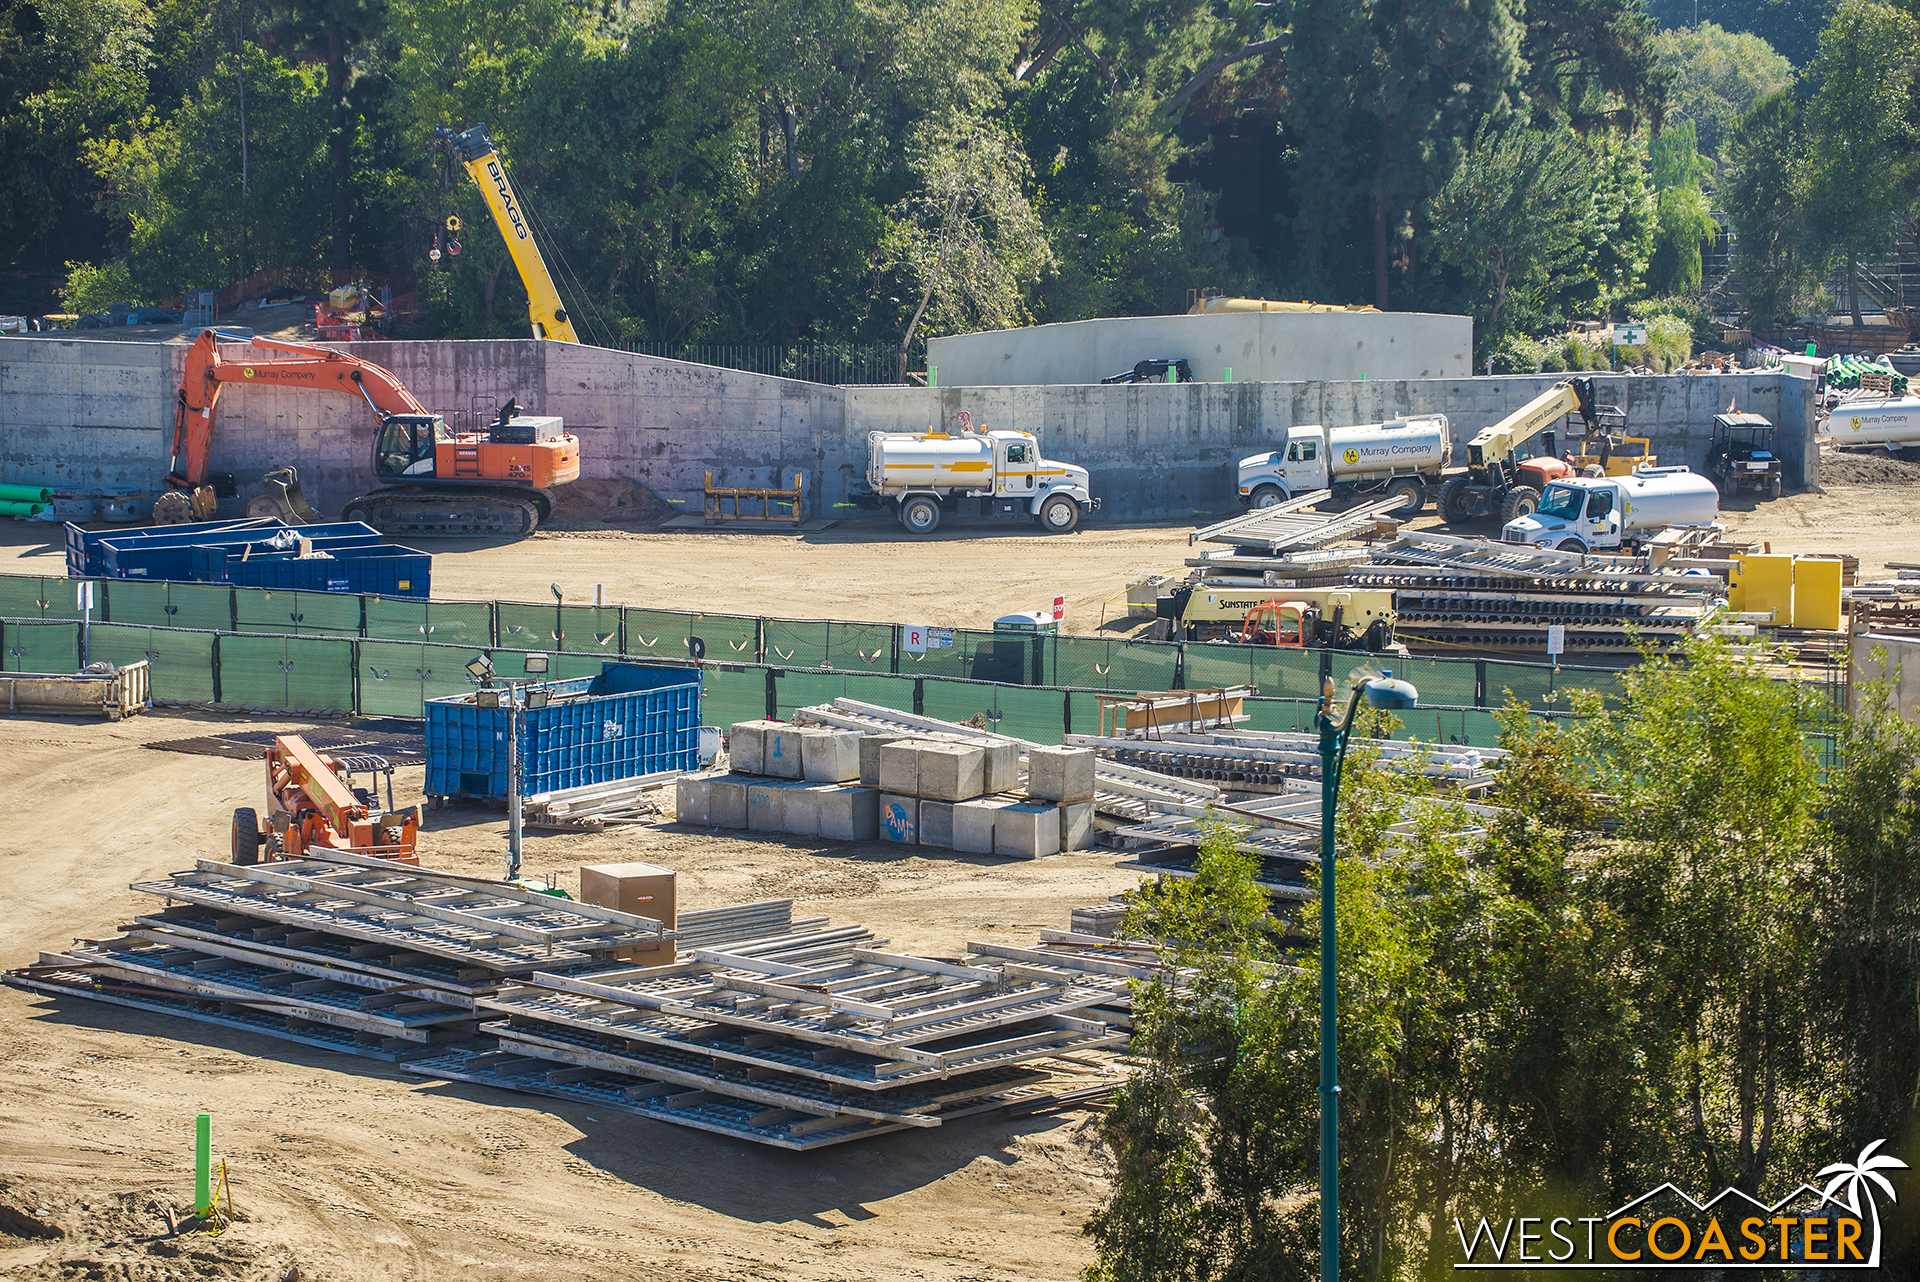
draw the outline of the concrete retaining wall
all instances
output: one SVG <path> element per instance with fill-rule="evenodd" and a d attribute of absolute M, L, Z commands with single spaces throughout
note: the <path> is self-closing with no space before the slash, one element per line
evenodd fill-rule
<path fill-rule="evenodd" d="M 706 472 L 726 486 L 769 486 L 805 474 L 811 513 L 847 515 L 835 507 L 864 476 L 869 430 L 918 431 L 969 410 L 978 424 L 1033 431 L 1049 456 L 1088 466 L 1106 520 L 1134 520 L 1221 514 L 1235 510 L 1235 465 L 1294 425 L 1367 423 L 1407 412 L 1445 412 L 1454 422 L 1456 445 L 1550 386 L 1555 376 L 1170 385 L 1017 387 L 830 387 L 604 350 L 528 340 L 355 344 L 350 351 L 391 369 L 436 413 L 488 417 L 511 396 L 528 412 L 561 415 L 581 438 L 584 477 L 629 477 L 697 512 Z M 185 347 L 91 340 L 0 339 L 0 480 L 154 487 L 166 469 L 174 399 Z M 223 393 L 212 468 L 238 476 L 245 497 L 253 478 L 273 466 L 297 465 L 310 498 L 330 512 L 370 486 L 374 414 L 356 398 L 233 384 Z M 1779 423 L 1788 479 L 1798 485 L 1817 482 L 1811 383 L 1779 374 L 1641 378 L 1598 375 L 1600 400 L 1623 404 L 1636 433 L 1650 435 L 1663 462 L 1703 465 L 1711 419 L 1732 400 Z M 274 354 L 237 345 L 225 354 L 242 360 Z"/>
<path fill-rule="evenodd" d="M 1407 313 L 1254 313 L 1095 319 L 929 339 L 929 362 L 937 371 L 937 383 L 950 387 L 1091 384 L 1129 370 L 1142 359 L 1187 359 L 1197 382 L 1274 382 L 1465 377 L 1472 374 L 1473 324 L 1469 316 Z"/>

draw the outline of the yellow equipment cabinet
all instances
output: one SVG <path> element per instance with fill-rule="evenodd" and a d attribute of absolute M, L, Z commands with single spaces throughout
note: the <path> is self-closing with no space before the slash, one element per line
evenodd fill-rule
<path fill-rule="evenodd" d="M 528 294 L 530 318 L 534 337 L 578 343 L 578 338 L 549 271 L 535 243 L 527 214 L 513 191 L 500 156 L 482 124 L 459 133 L 444 127 L 436 128 L 435 137 L 445 144 L 456 161 L 466 167 L 482 194 L 503 237 Z"/>
<path fill-rule="evenodd" d="M 1842 564 L 1838 559 L 1796 558 L 1794 564 L 1792 626 L 1799 629 L 1833 631 L 1842 627 Z"/>

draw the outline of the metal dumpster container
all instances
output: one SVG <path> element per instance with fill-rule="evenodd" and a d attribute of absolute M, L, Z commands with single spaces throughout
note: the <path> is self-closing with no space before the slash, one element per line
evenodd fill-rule
<path fill-rule="evenodd" d="M 430 595 L 431 555 L 403 546 L 382 544 L 368 547 L 353 546 L 328 549 L 328 557 L 301 557 L 293 551 L 255 552 L 245 556 L 229 547 L 204 547 L 191 549 L 189 576 L 193 581 L 272 589 L 374 594 L 425 599 Z"/>
<path fill-rule="evenodd" d="M 458 796 L 500 801 L 507 796 L 506 701 L 518 695 L 520 794 L 526 796 L 668 771 L 689 771 L 697 768 L 700 719 L 700 678 L 698 669 L 608 662 L 599 676 L 521 686 L 516 693 L 501 687 L 426 702 L 427 761 L 425 792 L 436 800 Z"/>

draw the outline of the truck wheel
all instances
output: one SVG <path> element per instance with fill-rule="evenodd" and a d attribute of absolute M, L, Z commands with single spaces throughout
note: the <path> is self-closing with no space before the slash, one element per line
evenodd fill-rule
<path fill-rule="evenodd" d="M 1519 517 L 1533 514 L 1538 508 L 1541 496 L 1539 491 L 1530 487 L 1518 486 L 1509 491 L 1503 500 L 1501 510 L 1501 519 L 1503 524 L 1513 521 Z"/>
<path fill-rule="evenodd" d="M 939 504 L 929 497 L 917 495 L 902 504 L 900 518 L 903 525 L 910 532 L 920 535 L 932 534 L 939 527 L 941 515 Z"/>
<path fill-rule="evenodd" d="M 232 862 L 237 865 L 252 865 L 257 862 L 262 840 L 256 811 L 251 808 L 239 808 L 234 811 L 231 841 Z"/>
<path fill-rule="evenodd" d="M 1587 551 L 1586 545 L 1579 539 L 1570 537 L 1562 540 L 1555 545 L 1556 549 L 1565 552 L 1572 552 L 1584 555 Z"/>
<path fill-rule="evenodd" d="M 1470 519 L 1463 504 L 1463 494 L 1466 484 L 1465 478 L 1456 477 L 1443 482 L 1437 494 L 1437 505 L 1443 518 L 1450 524 L 1461 524 Z"/>
<path fill-rule="evenodd" d="M 1769 488 L 1769 497 L 1776 499 L 1781 496 L 1783 489 L 1783 478 L 1777 474 L 1772 477 Z"/>
<path fill-rule="evenodd" d="M 1080 514 L 1078 503 L 1069 497 L 1062 495 L 1057 495 L 1046 500 L 1042 505 L 1038 516 L 1041 527 L 1049 534 L 1061 534 L 1070 533 L 1076 528 Z"/>
<path fill-rule="evenodd" d="M 1249 506 L 1253 509 L 1263 509 L 1275 506 L 1284 501 L 1285 495 L 1280 487 L 1270 484 L 1264 484 L 1255 488 L 1250 497 Z"/>
<path fill-rule="evenodd" d="M 1424 484 L 1416 480 L 1406 479 L 1392 483 L 1387 490 L 1387 497 L 1401 499 L 1401 506 L 1391 514 L 1402 520 L 1414 518 L 1423 508 L 1426 500 Z"/>

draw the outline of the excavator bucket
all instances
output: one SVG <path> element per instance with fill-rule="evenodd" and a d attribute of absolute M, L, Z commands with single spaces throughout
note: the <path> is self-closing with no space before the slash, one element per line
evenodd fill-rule
<path fill-rule="evenodd" d="M 321 518 L 311 507 L 306 499 L 295 468 L 287 467 L 268 472 L 262 478 L 262 492 L 249 502 L 247 512 L 250 517 L 274 517 L 291 526 L 318 523 Z"/>

